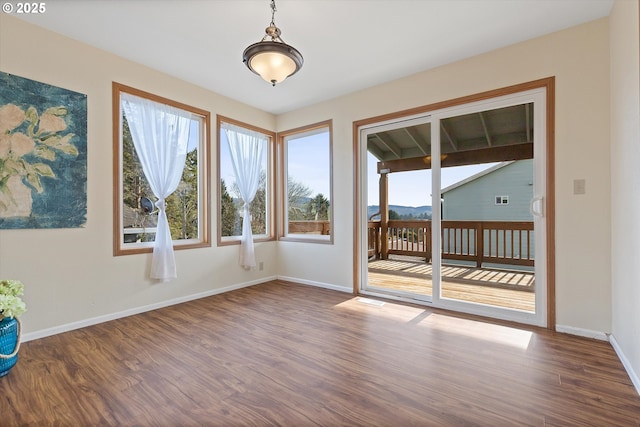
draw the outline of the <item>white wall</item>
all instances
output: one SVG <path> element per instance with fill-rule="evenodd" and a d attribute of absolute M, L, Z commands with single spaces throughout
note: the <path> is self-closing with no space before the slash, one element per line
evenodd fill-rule
<path fill-rule="evenodd" d="M 277 116 L 277 130 L 284 130 L 330 118 L 334 118 L 334 214 L 337 222 L 335 246 L 288 242 L 279 246 L 279 274 L 287 277 L 338 285 L 350 290 L 353 285 L 353 270 L 352 266 L 354 189 L 352 125 L 354 121 L 556 75 L 556 202 L 557 324 L 566 330 L 582 333 L 596 332 L 600 334 L 611 331 L 610 243 L 610 211 L 608 205 L 610 187 L 609 142 L 609 20 L 605 18 L 556 33 L 507 47 L 293 112 Z M 572 195 L 573 180 L 577 178 L 586 179 L 586 195 Z"/>
<path fill-rule="evenodd" d="M 216 247 L 215 227 L 212 234 L 213 248 L 175 251 L 179 279 L 166 283 L 155 283 L 147 279 L 150 260 L 149 254 L 112 257 L 112 107 L 111 84 L 115 81 L 210 111 L 212 115 L 212 153 L 216 147 L 215 115 L 219 114 L 269 129 L 276 129 L 274 116 L 99 50 L 0 13 L 0 70 L 24 77 L 86 94 L 88 101 L 88 207 L 86 227 L 78 229 L 0 230 L 0 277 L 20 279 L 24 282 L 28 311 L 22 318 L 25 333 L 37 336 L 96 318 L 103 320 L 111 316 L 212 292 L 229 287 L 276 277 L 277 259 L 276 242 L 261 243 L 256 246 L 257 257 L 264 262 L 265 270 L 245 272 L 238 265 L 238 246 Z M 215 165 L 212 161 L 212 201 L 216 200 Z M 214 228 L 216 215 L 214 211 L 211 219 Z"/>
<path fill-rule="evenodd" d="M 639 9 L 638 2 L 624 1 L 617 1 L 614 5 L 610 18 L 611 48 L 611 165 L 612 265 L 612 340 L 635 383 L 636 388 L 640 391 L 640 280 L 640 52 Z"/>

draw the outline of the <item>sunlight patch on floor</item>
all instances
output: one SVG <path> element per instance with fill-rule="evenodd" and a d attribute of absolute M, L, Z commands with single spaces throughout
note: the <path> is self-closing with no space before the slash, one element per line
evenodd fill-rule
<path fill-rule="evenodd" d="M 420 321 L 420 325 L 430 328 L 440 330 L 444 332 L 460 334 L 475 339 L 513 347 L 525 350 L 529 347 L 533 334 L 532 332 L 516 328 L 449 316 L 437 314 L 432 314 Z"/>
<path fill-rule="evenodd" d="M 437 314 L 425 309 L 364 297 L 356 297 L 337 304 L 335 307 L 400 322 L 428 328 L 452 334 L 456 334 L 479 340 L 491 342 L 500 345 L 504 345 L 524 350 L 528 349 L 534 333 L 514 327 L 506 326 L 441 314 Z"/>
<path fill-rule="evenodd" d="M 372 305 L 376 306 L 381 307 L 385 305 L 385 302 L 368 298 L 358 297 L 356 300 L 361 303 Z"/>
<path fill-rule="evenodd" d="M 337 308 L 350 310 L 396 321 L 408 323 L 415 319 L 418 316 L 423 316 L 426 310 L 421 308 L 406 306 L 399 304 L 395 304 L 370 298 L 356 297 L 335 305 Z M 365 300 L 364 302 L 360 300 Z"/>

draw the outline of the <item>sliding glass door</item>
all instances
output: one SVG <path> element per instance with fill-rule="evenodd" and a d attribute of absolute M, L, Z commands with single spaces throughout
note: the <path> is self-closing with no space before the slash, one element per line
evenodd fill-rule
<path fill-rule="evenodd" d="M 544 326 L 546 321 L 546 222 L 544 211 L 546 179 L 545 89 L 529 91 L 433 111 L 427 114 L 360 127 L 359 155 L 369 161 L 363 162 L 361 200 L 367 211 L 361 213 L 362 252 L 360 271 L 362 293 L 432 304 L 439 307 Z"/>
<path fill-rule="evenodd" d="M 432 170 L 425 168 L 409 168 L 402 164 L 403 159 L 417 158 L 422 159 L 430 156 L 431 121 L 429 116 L 419 116 L 396 122 L 381 124 L 368 128 L 363 135 L 366 141 L 367 177 L 367 274 L 366 289 L 384 294 L 430 302 L 432 298 L 432 278 L 430 261 L 432 248 L 431 227 L 431 202 Z"/>

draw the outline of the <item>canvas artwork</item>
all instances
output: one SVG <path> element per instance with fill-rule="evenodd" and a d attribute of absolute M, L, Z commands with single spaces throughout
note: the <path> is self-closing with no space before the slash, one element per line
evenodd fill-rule
<path fill-rule="evenodd" d="M 0 229 L 76 228 L 85 226 L 87 207 L 87 99 L 86 95 L 6 73 L 0 71 Z"/>

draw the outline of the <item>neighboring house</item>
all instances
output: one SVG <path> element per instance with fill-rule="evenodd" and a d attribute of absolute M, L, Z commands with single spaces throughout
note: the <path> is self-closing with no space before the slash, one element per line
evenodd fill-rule
<path fill-rule="evenodd" d="M 533 159 L 502 162 L 443 189 L 441 193 L 442 203 L 442 220 L 491 221 L 534 221 L 530 209 L 530 202 L 533 197 Z M 484 253 L 500 256 L 533 258 L 535 249 L 533 233 L 506 233 L 491 231 L 484 229 Z M 443 228 L 443 252 L 474 252 L 475 242 L 474 236 L 457 233 L 455 229 Z M 505 267 L 497 264 L 486 264 L 487 267 Z M 503 245 L 505 238 L 507 245 Z"/>
<path fill-rule="evenodd" d="M 154 237 L 156 229 L 158 217 L 156 213 L 146 214 L 142 213 L 139 209 L 135 209 L 123 203 L 123 223 L 125 244 L 126 243 L 145 241 L 154 241 L 145 239 L 145 235 L 151 234 Z"/>
<path fill-rule="evenodd" d="M 533 221 L 530 211 L 530 202 L 533 197 L 533 160 L 521 160 L 500 163 L 443 189 L 441 193 L 442 203 L 442 220 L 490 220 L 513 221 Z"/>

